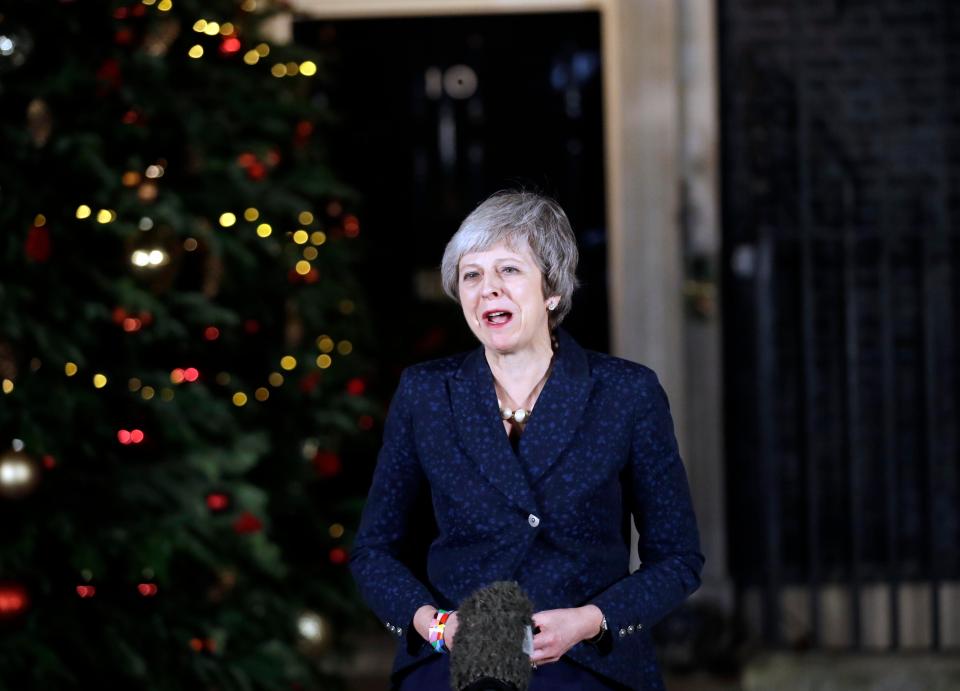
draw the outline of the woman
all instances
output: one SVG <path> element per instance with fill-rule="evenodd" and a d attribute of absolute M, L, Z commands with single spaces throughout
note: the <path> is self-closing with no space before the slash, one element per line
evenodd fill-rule
<path fill-rule="evenodd" d="M 528 192 L 501 192 L 489 198 L 467 217 L 447 245 L 442 262 L 443 288 L 461 306 L 467 324 L 482 345 L 472 352 L 417 365 L 404 370 L 386 420 L 383 444 L 351 558 L 351 570 L 366 602 L 401 643 L 394 664 L 394 689 L 448 689 L 448 651 L 456 646 L 457 604 L 477 589 L 497 580 L 515 580 L 535 606 L 531 689 L 663 689 L 649 629 L 697 588 L 703 561 L 684 468 L 679 457 L 666 397 L 653 371 L 641 365 L 583 349 L 558 325 L 570 310 L 578 252 L 566 214 L 553 200 Z M 402 558 L 403 548 L 419 528 L 409 518 L 426 503 L 432 506 L 438 534 L 429 549 L 424 580 Z M 629 573 L 630 515 L 639 530 L 640 569 Z"/>

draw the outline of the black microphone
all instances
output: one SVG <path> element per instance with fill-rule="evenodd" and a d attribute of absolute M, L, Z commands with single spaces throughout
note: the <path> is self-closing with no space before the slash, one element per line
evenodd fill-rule
<path fill-rule="evenodd" d="M 529 685 L 531 670 L 530 656 L 533 650 L 532 635 L 533 603 L 516 582 L 499 581 L 479 589 L 463 601 L 457 610 L 458 626 L 450 653 L 450 678 L 452 691 L 526 691 Z"/>

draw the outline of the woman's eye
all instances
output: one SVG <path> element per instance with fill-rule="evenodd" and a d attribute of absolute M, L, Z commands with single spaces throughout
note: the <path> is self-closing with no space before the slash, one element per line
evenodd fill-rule
<path fill-rule="evenodd" d="M 506 273 L 515 273 L 519 271 L 516 267 L 512 266 L 507 266 L 503 267 L 502 271 Z"/>
<path fill-rule="evenodd" d="M 463 274 L 462 280 L 470 280 L 474 278 L 478 275 L 477 272 L 471 271 Z"/>

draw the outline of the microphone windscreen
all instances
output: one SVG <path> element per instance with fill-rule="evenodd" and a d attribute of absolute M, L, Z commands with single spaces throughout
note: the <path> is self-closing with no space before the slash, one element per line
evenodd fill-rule
<path fill-rule="evenodd" d="M 479 589 L 464 600 L 457 609 L 458 626 L 450 653 L 450 678 L 453 691 L 483 691 L 488 689 L 526 691 L 529 685 L 531 669 L 529 657 L 531 650 L 529 641 L 533 610 L 532 602 L 516 582 L 499 581 Z"/>

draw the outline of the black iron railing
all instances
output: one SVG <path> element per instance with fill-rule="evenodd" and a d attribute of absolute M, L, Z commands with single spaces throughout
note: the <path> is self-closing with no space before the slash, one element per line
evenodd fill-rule
<path fill-rule="evenodd" d="M 922 583 L 927 587 L 927 648 L 960 645 L 944 617 L 960 617 L 940 600 L 943 585 L 960 580 L 960 191 L 960 8 L 942 1 L 866 3 L 817 0 L 721 1 L 721 85 L 723 148 L 725 385 L 730 559 L 739 592 L 762 592 L 762 634 L 770 644 L 798 643 L 784 640 L 783 597 L 785 587 L 805 586 L 808 598 L 803 645 L 823 644 L 824 588 L 841 586 L 848 594 L 849 647 L 864 645 L 863 591 L 880 584 L 887 589 L 887 646 L 903 646 L 902 588 Z"/>

